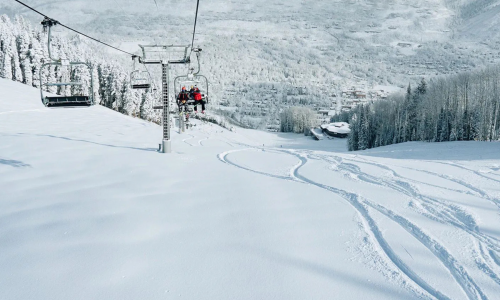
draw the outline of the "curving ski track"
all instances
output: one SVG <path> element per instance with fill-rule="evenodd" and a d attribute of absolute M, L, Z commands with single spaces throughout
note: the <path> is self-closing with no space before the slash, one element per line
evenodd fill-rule
<path fill-rule="evenodd" d="M 253 147 L 249 148 L 224 152 L 218 155 L 220 161 L 250 172 L 279 179 L 290 180 L 302 183 L 310 184 L 337 194 L 347 201 L 358 213 L 362 218 L 365 228 L 369 229 L 368 234 L 375 240 L 389 260 L 403 273 L 426 292 L 438 299 L 451 299 L 435 288 L 434 288 L 407 266 L 394 251 L 383 236 L 378 226 L 370 214 L 368 208 L 374 209 L 400 226 L 430 251 L 450 273 L 469 299 L 489 299 L 486 295 L 445 247 L 431 237 L 415 224 L 394 212 L 380 205 L 363 198 L 356 194 L 337 188 L 319 183 L 300 174 L 299 170 L 307 164 L 309 158 L 316 159 L 335 164 L 340 171 L 356 176 L 359 180 L 394 190 L 414 199 L 419 199 L 428 212 L 427 216 L 437 221 L 450 224 L 463 230 L 475 237 L 479 242 L 487 245 L 489 261 L 493 261 L 496 265 L 500 265 L 496 259 L 495 251 L 499 249 L 491 238 L 481 234 L 478 230 L 474 218 L 464 210 L 457 206 L 420 194 L 418 189 L 390 168 L 382 165 L 376 165 L 389 171 L 397 180 L 382 179 L 362 172 L 358 165 L 343 162 L 343 158 L 301 154 L 297 151 L 276 149 L 272 150 L 258 150 L 262 151 L 275 152 L 296 156 L 300 162 L 291 168 L 289 176 L 280 176 L 259 171 L 236 164 L 228 158 L 229 154 L 242 151 L 257 150 Z M 496 274 L 490 267 L 491 263 L 486 265 L 484 250 L 478 261 L 482 263 L 480 269 L 488 275 L 499 285 Z M 441 210 L 435 210 L 436 205 Z M 488 194 L 478 193 L 483 196 Z"/>
<path fill-rule="evenodd" d="M 256 151 L 256 149 L 252 148 L 248 148 L 244 149 L 241 149 L 229 151 L 224 152 L 218 155 L 219 160 L 225 163 L 236 167 L 240 169 L 261 175 L 274 178 L 286 180 L 292 180 L 294 179 L 290 176 L 283 176 L 266 173 L 251 169 L 237 164 L 228 159 L 227 156 L 232 153 L 251 150 Z"/>
<path fill-rule="evenodd" d="M 345 168 L 340 164 L 339 169 L 354 171 L 354 175 L 361 180 L 370 183 L 389 188 L 402 193 L 410 197 L 414 200 L 420 200 L 422 206 L 428 211 L 426 216 L 436 221 L 449 224 L 473 234 L 477 238 L 485 239 L 490 243 L 493 241 L 500 242 L 498 239 L 484 235 L 478 236 L 480 234 L 475 218 L 458 205 L 448 203 L 442 200 L 421 194 L 416 187 L 407 181 L 409 179 L 402 176 L 386 166 L 373 163 L 371 165 L 391 170 L 393 176 L 399 180 L 389 180 L 385 178 L 380 178 L 361 172 L 358 166 Z M 496 249 L 500 250 L 497 245 L 490 245 Z M 370 164 L 365 161 L 357 162 Z M 479 195 L 484 195 L 484 192 Z"/>
<path fill-rule="evenodd" d="M 195 138 L 195 136 L 190 134 L 187 134 L 191 137 L 182 140 L 182 142 L 187 143 L 185 144 L 189 144 L 188 145 L 193 147 L 194 145 L 190 143 L 187 142 L 187 141 Z"/>
<path fill-rule="evenodd" d="M 411 196 L 413 200 L 420 200 L 421 205 L 427 212 L 419 212 L 432 220 L 447 224 L 465 232 L 473 237 L 480 243 L 485 244 L 489 250 L 490 256 L 494 256 L 495 252 L 500 253 L 500 247 L 498 239 L 483 233 L 479 230 L 476 222 L 473 216 L 469 214 L 462 208 L 456 205 L 447 203 L 432 197 L 420 194 L 417 189 L 407 182 L 399 180 L 395 181 L 389 181 L 382 179 L 360 172 L 359 167 L 353 168 L 350 163 L 348 168 L 343 168 L 339 165 L 339 169 L 357 171 L 355 175 L 361 180 L 370 183 L 384 186 Z M 356 162 L 369 164 L 375 166 L 391 171 L 392 175 L 401 179 L 406 179 L 387 166 L 363 160 L 364 161 L 351 160 Z M 483 256 L 484 261 L 490 262 L 489 265 L 485 263 L 479 269 L 494 280 L 498 284 L 497 280 L 491 276 L 492 272 L 492 265 L 491 260 Z M 343 159 L 335 156 L 335 162 L 341 164 Z M 402 190 L 396 186 L 401 186 L 406 187 Z M 461 181 L 452 181 L 456 183 L 464 183 Z M 487 194 L 483 192 L 479 195 L 483 196 Z M 467 183 L 464 187 L 471 187 Z M 432 173 L 437 176 L 441 174 Z M 447 176 L 445 179 L 449 179 Z"/>
<path fill-rule="evenodd" d="M 429 236 L 420 228 L 405 218 L 382 206 L 374 203 L 364 198 L 362 203 L 378 211 L 395 222 L 403 228 L 434 254 L 449 271 L 470 299 L 488 299 L 485 295 L 473 280 L 467 273 L 463 267 L 459 265 L 456 259 L 440 244 Z M 447 297 L 427 284 L 415 274 L 403 263 L 395 253 L 391 253 L 392 249 L 383 247 L 384 240 L 380 233 L 380 240 L 377 238 L 378 243 L 380 244 L 388 256 L 398 268 L 416 283 L 430 294 L 439 299 L 449 299 Z M 358 200 L 359 196 L 337 188 L 321 184 L 304 177 L 299 174 L 299 167 L 294 174 L 298 178 L 311 184 L 331 191 L 341 196 L 352 204 L 360 213 L 364 212 L 360 206 L 361 202 Z M 307 161 L 304 157 L 294 153 L 300 160 L 304 160 L 303 167 Z M 359 170 L 359 167 L 350 165 L 350 169 Z M 369 213 L 365 210 L 367 215 Z"/>
<path fill-rule="evenodd" d="M 198 141 L 198 145 L 200 146 L 204 146 L 203 143 L 203 142 L 208 140 L 210 138 L 208 137 L 204 138 L 203 138 Z"/>
<path fill-rule="evenodd" d="M 495 179 L 485 175 L 485 174 L 479 171 L 474 170 L 466 167 L 457 163 L 449 162 L 435 162 L 437 163 L 445 165 L 453 166 L 454 167 L 471 172 L 475 174 L 480 177 L 484 178 L 488 180 L 494 181 L 498 183 L 500 183 L 500 180 Z M 499 176 L 498 174 L 492 173 L 488 173 L 495 176 Z"/>

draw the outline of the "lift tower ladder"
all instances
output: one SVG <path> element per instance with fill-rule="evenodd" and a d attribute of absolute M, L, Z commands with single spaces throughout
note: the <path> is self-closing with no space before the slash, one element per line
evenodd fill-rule
<path fill-rule="evenodd" d="M 191 46 L 189 45 L 139 45 L 142 51 L 142 57 L 139 57 L 139 62 L 143 64 L 158 65 L 162 65 L 162 107 L 153 107 L 157 109 L 163 109 L 163 137 L 161 147 L 161 153 L 171 153 L 171 143 L 170 130 L 171 126 L 170 121 L 169 85 L 170 65 L 173 64 L 189 64 L 190 62 L 189 50 Z"/>

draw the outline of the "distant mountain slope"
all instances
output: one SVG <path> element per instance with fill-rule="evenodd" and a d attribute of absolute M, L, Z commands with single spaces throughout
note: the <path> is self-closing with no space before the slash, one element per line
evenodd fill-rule
<path fill-rule="evenodd" d="M 462 7 L 460 11 L 461 23 L 458 29 L 459 33 L 465 38 L 475 41 L 484 42 L 493 45 L 498 45 L 500 38 L 499 30 L 500 26 L 500 1 L 496 0 L 480 0 L 478 1 L 473 1 Z"/>

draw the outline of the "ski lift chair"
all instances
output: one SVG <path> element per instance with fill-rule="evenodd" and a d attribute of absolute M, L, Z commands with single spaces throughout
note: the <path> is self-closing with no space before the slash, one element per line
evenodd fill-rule
<path fill-rule="evenodd" d="M 131 72 L 130 77 L 131 82 L 130 84 L 132 89 L 150 89 L 151 87 L 150 79 L 150 75 L 148 71 L 141 71 L 136 69 L 136 61 L 138 57 L 137 56 L 133 56 L 132 58 L 134 62 L 134 71 Z"/>
<path fill-rule="evenodd" d="M 42 65 L 39 72 L 40 84 L 40 90 L 42 103 L 47 107 L 60 107 L 83 106 L 90 106 L 94 104 L 93 91 L 93 68 L 90 63 L 82 62 L 72 62 L 68 60 L 52 58 L 51 49 L 51 27 L 58 24 L 58 22 L 46 17 L 42 22 L 44 29 L 48 29 L 48 49 L 49 57 L 52 62 L 46 63 Z M 55 86 L 82 86 L 84 82 L 49 82 L 43 83 L 43 71 L 46 67 L 55 66 L 70 68 L 77 65 L 85 66 L 88 68 L 90 76 L 90 83 L 88 95 L 62 96 L 44 96 L 44 87 Z"/>
<path fill-rule="evenodd" d="M 130 76 L 131 80 L 131 88 L 134 89 L 150 89 L 151 85 L 148 78 L 149 74 L 145 71 L 142 71 L 136 70 L 132 72 Z"/>
<path fill-rule="evenodd" d="M 196 53 L 197 62 L 198 70 L 194 73 L 194 68 L 190 68 L 187 75 L 183 76 L 177 76 L 174 80 L 174 90 L 177 96 L 180 93 L 182 86 L 191 86 L 198 87 L 202 93 L 204 90 L 206 94 L 202 94 L 202 99 L 207 105 L 209 102 L 209 83 L 207 77 L 199 74 L 201 69 L 200 60 L 200 56 L 202 49 L 200 48 L 192 48 L 192 51 Z M 188 105 L 195 105 L 195 100 L 188 101 Z M 199 85 L 203 86 L 200 89 Z"/>
<path fill-rule="evenodd" d="M 180 92 L 184 85 L 187 89 L 192 86 L 199 88 L 202 93 L 202 99 L 207 105 L 209 102 L 209 86 L 208 79 L 203 75 L 188 74 L 183 76 L 177 76 L 174 80 L 174 89 L 176 97 Z M 195 100 L 189 100 L 187 105 L 195 105 Z"/>

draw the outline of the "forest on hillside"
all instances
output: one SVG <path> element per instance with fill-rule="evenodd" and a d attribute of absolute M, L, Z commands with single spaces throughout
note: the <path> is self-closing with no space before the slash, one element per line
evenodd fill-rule
<path fill-rule="evenodd" d="M 345 112 L 333 118 L 333 121 L 345 121 L 350 123 L 351 133 L 348 142 L 348 147 L 350 151 L 363 150 L 393 144 L 412 141 L 442 142 L 449 141 L 492 141 L 500 139 L 500 66 L 487 68 L 483 70 L 434 79 L 427 84 L 424 79 L 415 89 L 408 85 L 406 94 L 391 97 L 390 99 L 359 106 L 349 112 Z"/>

